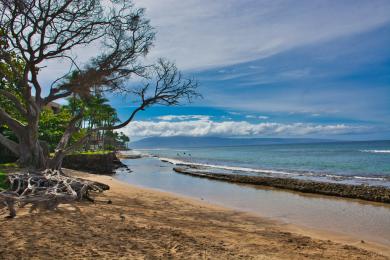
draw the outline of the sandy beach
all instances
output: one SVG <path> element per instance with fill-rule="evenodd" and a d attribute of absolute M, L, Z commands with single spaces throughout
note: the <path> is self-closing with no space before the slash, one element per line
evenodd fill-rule
<path fill-rule="evenodd" d="M 389 250 L 365 243 L 354 244 L 340 243 L 331 236 L 316 234 L 310 237 L 308 232 L 260 217 L 224 208 L 158 191 L 136 187 L 118 181 L 109 176 L 94 175 L 73 171 L 66 171 L 74 175 L 108 184 L 112 189 L 97 196 L 95 203 L 81 202 L 74 205 L 63 205 L 55 212 L 37 212 L 29 214 L 27 209 L 19 210 L 17 218 L 10 220 L 1 218 L 0 233 L 0 259 L 24 259 L 28 258 L 45 259 L 164 259 L 170 258 L 185 259 L 300 259 L 389 259 Z"/>

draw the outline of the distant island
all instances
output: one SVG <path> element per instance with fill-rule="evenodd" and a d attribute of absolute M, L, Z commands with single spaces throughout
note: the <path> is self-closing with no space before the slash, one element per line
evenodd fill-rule
<path fill-rule="evenodd" d="M 129 148 L 168 148 L 191 147 L 211 147 L 234 146 L 266 145 L 279 144 L 297 144 L 316 143 L 335 142 L 335 140 L 327 139 L 298 138 L 235 138 L 213 137 L 196 137 L 178 136 L 173 137 L 151 137 L 139 140 L 131 143 Z"/>

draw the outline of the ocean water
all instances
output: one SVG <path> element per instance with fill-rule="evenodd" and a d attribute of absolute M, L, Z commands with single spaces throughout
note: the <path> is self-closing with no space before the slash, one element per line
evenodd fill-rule
<path fill-rule="evenodd" d="M 157 149 L 141 150 L 144 154 L 156 156 L 173 164 L 184 164 L 201 166 L 202 170 L 215 172 L 256 175 L 256 174 L 306 179 L 313 179 L 321 181 L 390 186 L 390 141 L 368 141 L 364 142 L 341 142 L 306 144 L 287 144 L 248 146 L 226 147 Z"/>

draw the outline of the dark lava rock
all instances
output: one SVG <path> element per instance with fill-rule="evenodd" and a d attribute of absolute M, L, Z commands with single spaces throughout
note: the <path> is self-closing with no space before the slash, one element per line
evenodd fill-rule
<path fill-rule="evenodd" d="M 114 152 L 111 153 L 103 154 L 79 154 L 69 155 L 64 158 L 62 165 L 65 169 L 66 168 L 77 170 L 90 172 L 96 174 L 105 174 L 109 175 L 114 174 L 116 169 L 123 167 L 127 167 L 119 160 Z"/>
<path fill-rule="evenodd" d="M 175 167 L 173 170 L 178 173 L 201 178 L 205 178 L 228 182 L 254 185 L 275 187 L 276 188 L 292 190 L 306 193 L 310 193 L 334 196 L 358 199 L 386 203 L 390 203 L 390 189 L 385 187 L 378 186 L 354 185 L 335 183 L 318 182 L 314 181 L 301 180 L 289 178 L 254 176 L 250 176 L 234 174 L 224 174 L 198 171 L 189 167 Z"/>

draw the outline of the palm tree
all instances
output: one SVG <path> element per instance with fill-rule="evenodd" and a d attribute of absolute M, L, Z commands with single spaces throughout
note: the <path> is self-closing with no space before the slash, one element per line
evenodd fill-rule
<path fill-rule="evenodd" d="M 112 126 L 119 122 L 120 122 L 116 110 L 108 104 L 108 99 L 97 93 L 87 98 L 82 99 L 74 96 L 74 97 L 68 99 L 68 105 L 65 106 L 73 115 L 83 110 L 83 119 L 81 122 L 80 127 L 84 128 L 89 130 L 98 127 L 107 127 Z M 88 150 L 92 144 L 97 145 L 101 142 L 104 149 L 104 143 L 105 131 L 101 130 L 96 132 L 93 136 L 91 136 L 85 144 L 84 149 Z"/>

